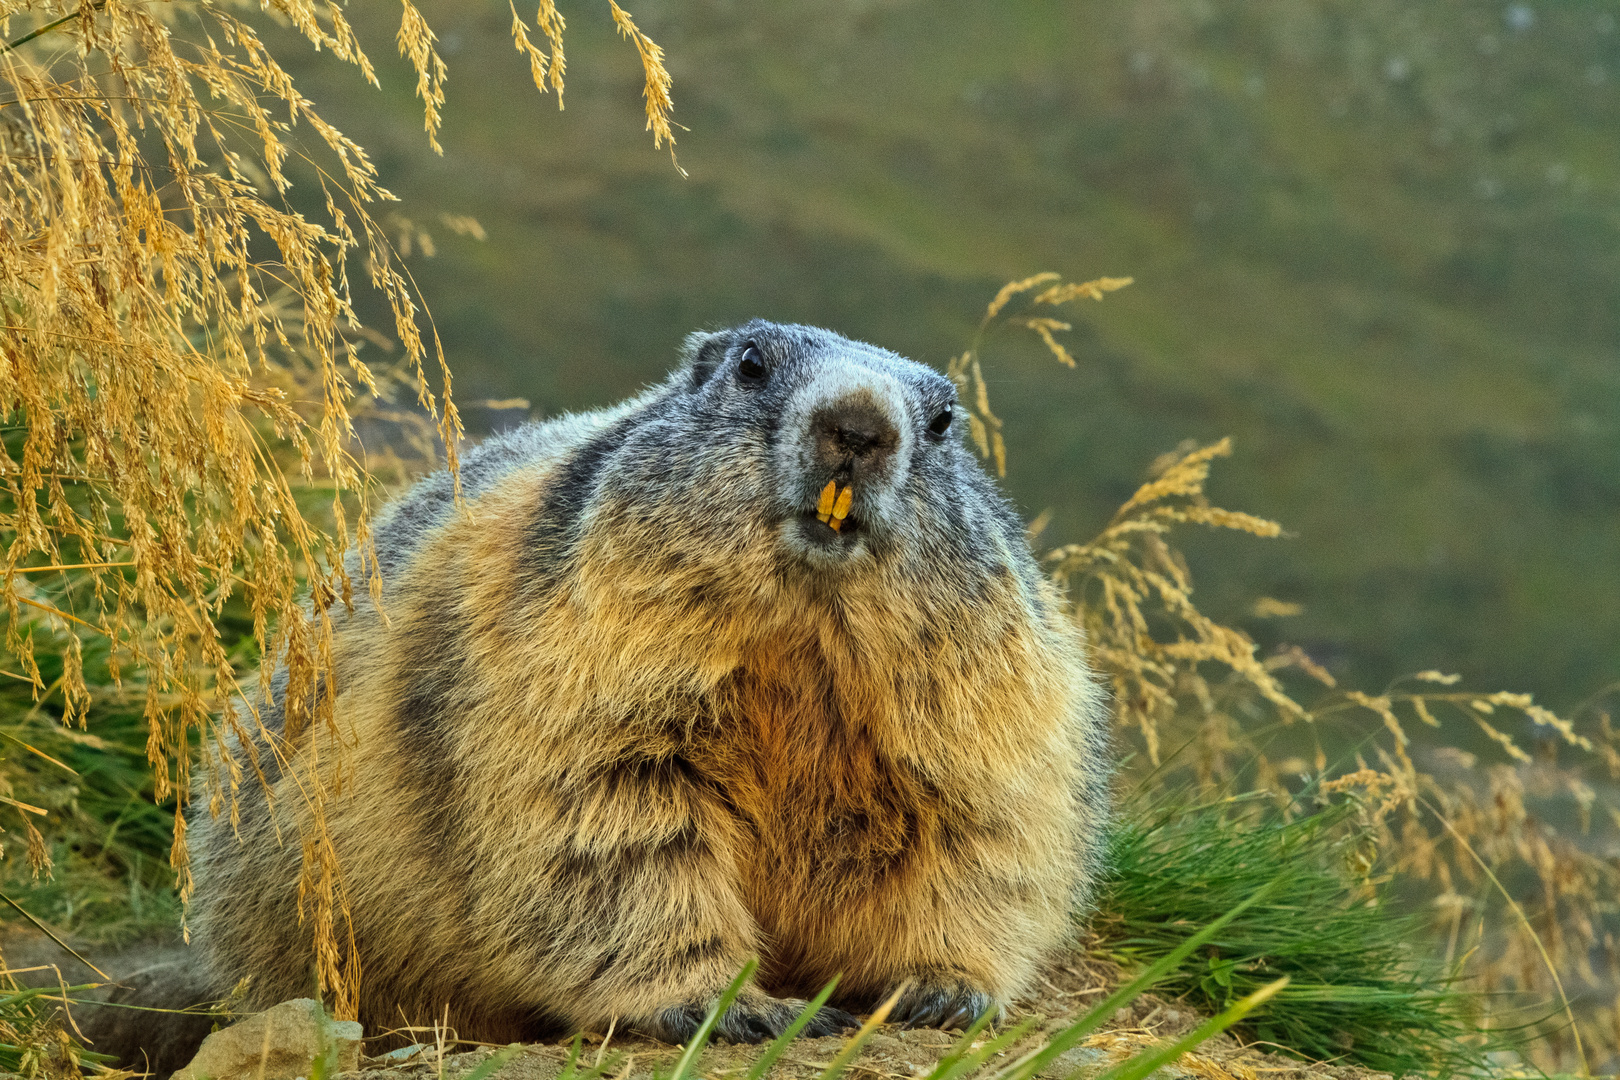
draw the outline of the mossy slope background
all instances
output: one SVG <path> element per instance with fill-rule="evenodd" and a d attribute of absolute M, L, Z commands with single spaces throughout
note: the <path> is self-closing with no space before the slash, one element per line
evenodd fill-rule
<path fill-rule="evenodd" d="M 1059 370 L 1038 346 L 1008 339 L 991 383 L 1014 454 L 1007 485 L 1030 515 L 1052 507 L 1051 543 L 1088 537 L 1140 480 L 1143 463 L 1184 440 L 1236 436 L 1238 454 L 1216 479 L 1215 499 L 1281 520 L 1298 535 L 1280 546 L 1188 537 L 1204 608 L 1267 639 L 1281 632 L 1353 682 L 1375 686 L 1394 673 L 1433 665 L 1568 707 L 1620 674 L 1620 372 L 1620 34 L 1607 4 L 1146 0 L 1140 4 L 642 0 L 635 17 L 670 52 L 684 180 L 639 130 L 641 68 L 600 11 L 570 8 L 567 110 L 526 91 L 527 67 L 511 46 L 505 4 L 425 4 L 453 70 L 442 159 L 423 149 L 413 77 L 396 63 L 381 66 L 386 107 L 352 73 L 289 49 L 302 84 L 341 127 L 377 152 L 386 181 L 425 225 L 438 210 L 475 215 L 490 234 L 483 244 L 436 231 L 437 257 L 414 263 L 466 401 L 523 395 L 543 414 L 612 402 L 666 370 L 685 332 L 758 315 L 825 324 L 943 366 L 997 284 L 1037 270 L 1135 275 L 1137 286 L 1085 311 L 1071 343 L 1080 370 Z M 1306 614 L 1278 625 L 1245 618 L 1256 593 L 1304 603 Z M 386 41 L 390 11 L 352 9 L 367 41 Z"/>

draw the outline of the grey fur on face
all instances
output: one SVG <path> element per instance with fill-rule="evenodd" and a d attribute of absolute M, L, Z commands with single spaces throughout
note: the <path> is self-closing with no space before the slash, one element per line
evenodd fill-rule
<path fill-rule="evenodd" d="M 928 486 L 951 487 L 962 468 L 977 470 L 948 419 L 957 402 L 954 385 L 934 371 L 891 352 L 815 328 L 755 322 L 721 333 L 694 335 L 688 339 L 686 373 L 694 418 L 721 431 L 727 420 L 758 417 L 766 422 L 744 426 L 762 437 L 767 475 L 739 473 L 732 482 L 747 487 L 761 524 L 776 532 L 784 554 L 820 570 L 852 569 L 879 554 L 918 545 L 927 530 L 916 514 L 936 501 Z M 852 488 L 851 529 L 839 534 L 815 520 L 818 497 L 829 482 Z M 743 354 L 755 349 L 764 375 L 749 380 L 741 372 Z M 736 491 L 726 490 L 714 501 L 724 508 L 737 507 Z M 849 446 L 839 436 L 852 430 L 872 447 Z M 948 425 L 944 433 L 927 430 L 944 413 Z M 748 458 L 747 448 L 737 446 L 738 458 Z M 703 492 L 694 492 L 694 502 L 704 503 Z"/>

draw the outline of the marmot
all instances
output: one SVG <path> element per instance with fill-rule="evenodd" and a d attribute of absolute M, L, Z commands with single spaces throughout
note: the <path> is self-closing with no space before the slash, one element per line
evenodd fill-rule
<path fill-rule="evenodd" d="M 961 439 L 964 418 L 951 381 L 915 362 L 821 329 L 757 321 L 719 333 L 693 333 L 668 381 L 615 408 L 525 426 L 483 443 L 462 464 L 463 512 L 444 473 L 423 480 L 380 516 L 374 528 L 386 619 L 364 598 L 337 618 L 335 712 L 358 742 L 345 794 L 328 805 L 328 826 L 344 871 L 362 974 L 360 1017 L 368 1031 L 444 1017 L 464 1037 L 496 1042 L 609 1025 L 681 1043 L 752 954 L 762 958 L 756 981 L 718 1023 L 719 1035 L 748 1042 L 778 1035 L 817 989 L 839 974 L 835 1004 L 862 1012 L 911 981 L 891 1018 L 915 1025 L 959 1026 L 1026 991 L 1042 958 L 1067 935 L 1098 868 L 1109 772 L 1105 711 L 1074 623 L 1030 554 L 1023 525 Z M 295 896 L 301 855 L 289 822 L 299 796 L 277 777 L 274 815 L 247 782 L 237 831 L 199 811 L 190 832 L 197 886 L 190 914 L 205 983 L 221 994 L 249 974 L 253 1007 L 309 993 L 313 947 Z M 805 1031 L 823 1035 L 851 1023 L 848 1013 L 828 1007 Z M 279 696 L 263 709 L 273 730 L 282 718 Z"/>

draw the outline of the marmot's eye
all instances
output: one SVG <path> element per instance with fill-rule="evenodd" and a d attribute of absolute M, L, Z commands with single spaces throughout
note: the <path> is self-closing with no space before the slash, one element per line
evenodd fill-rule
<path fill-rule="evenodd" d="M 738 375 L 746 381 L 759 381 L 764 379 L 767 373 L 761 352 L 754 343 L 749 342 L 745 348 L 738 364 Z"/>
<path fill-rule="evenodd" d="M 953 409 L 948 405 L 931 420 L 928 426 L 929 433 L 936 437 L 943 437 L 949 429 L 953 419 Z"/>

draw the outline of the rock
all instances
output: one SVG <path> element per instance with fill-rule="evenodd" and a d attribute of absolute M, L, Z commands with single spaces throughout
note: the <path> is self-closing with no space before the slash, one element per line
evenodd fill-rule
<path fill-rule="evenodd" d="M 293 999 L 209 1035 L 188 1065 L 173 1074 L 173 1080 L 290 1080 L 310 1075 L 313 1062 L 325 1050 L 332 1054 L 326 1070 L 326 1076 L 358 1068 L 362 1034 L 361 1026 L 357 1022 L 324 1020 L 319 1004 L 311 999 Z"/>
<path fill-rule="evenodd" d="M 385 1052 L 379 1055 L 367 1058 L 363 1064 L 367 1066 L 393 1067 L 411 1063 L 418 1057 L 427 1055 L 434 1048 L 428 1044 L 415 1043 Z"/>
<path fill-rule="evenodd" d="M 1082 1047 L 1070 1048 L 1051 1062 L 1038 1075 L 1045 1078 L 1058 1078 L 1073 1077 L 1079 1080 L 1097 1075 L 1106 1070 L 1110 1063 L 1109 1055 L 1101 1049 Z"/>

